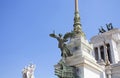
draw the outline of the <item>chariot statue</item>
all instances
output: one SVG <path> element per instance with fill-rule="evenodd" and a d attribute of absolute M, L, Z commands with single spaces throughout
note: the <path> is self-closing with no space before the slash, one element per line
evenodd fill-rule
<path fill-rule="evenodd" d="M 108 30 L 108 31 L 113 29 L 113 27 L 112 23 L 108 23 L 110 24 L 106 24 L 106 26 Z"/>
<path fill-rule="evenodd" d="M 103 33 L 107 31 L 101 26 L 100 30 L 99 28 L 99 33 Z"/>

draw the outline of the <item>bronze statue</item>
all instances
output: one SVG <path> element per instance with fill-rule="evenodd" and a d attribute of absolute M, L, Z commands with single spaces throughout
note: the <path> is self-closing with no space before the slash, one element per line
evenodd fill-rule
<path fill-rule="evenodd" d="M 109 31 L 113 29 L 114 29 L 112 25 L 112 23 L 108 23 L 110 24 L 106 24 L 107 30 Z M 107 31 L 101 26 L 100 30 L 99 28 L 99 33 L 103 33 Z"/>
<path fill-rule="evenodd" d="M 99 28 L 99 33 L 103 33 L 107 31 L 101 26 L 100 30 Z"/>
<path fill-rule="evenodd" d="M 71 66 L 67 66 L 65 62 L 61 60 L 60 61 L 55 67 L 55 75 L 56 75 L 60 78 L 76 78 L 75 75 L 76 77 L 74 70 L 75 72 L 75 68 Z"/>
<path fill-rule="evenodd" d="M 59 43 L 58 44 L 58 49 L 59 47 L 62 53 L 61 52 L 61 56 L 65 58 L 69 56 L 72 56 L 72 54 L 65 43 L 65 42 L 69 41 L 67 39 L 73 35 L 72 33 L 67 33 L 63 36 L 65 37 L 62 37 L 62 34 L 60 34 L 56 35 L 54 31 L 51 35 L 50 33 L 50 36 L 57 39 Z"/>
<path fill-rule="evenodd" d="M 106 24 L 106 26 L 108 30 L 108 31 L 113 29 L 112 23 L 108 23 L 110 24 Z"/>

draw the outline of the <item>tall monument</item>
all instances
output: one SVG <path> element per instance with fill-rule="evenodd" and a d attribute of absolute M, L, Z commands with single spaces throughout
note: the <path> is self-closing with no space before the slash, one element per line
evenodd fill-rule
<path fill-rule="evenodd" d="M 74 28 L 74 31 L 76 35 L 81 35 L 85 37 L 85 35 L 82 31 L 82 26 L 80 20 L 79 10 L 78 5 L 78 0 L 75 0 L 75 11 L 74 22 L 74 26 L 73 24 Z"/>
<path fill-rule="evenodd" d="M 85 36 L 84 32 L 82 30 L 82 25 L 81 25 L 79 12 L 78 5 L 78 0 L 75 0 L 75 14 L 74 18 L 73 31 L 69 32 L 68 32 L 63 36 L 60 34 L 56 35 L 54 31 L 50 36 L 57 39 L 59 44 L 58 45 L 58 49 L 59 47 L 61 51 L 61 55 L 62 57 L 60 61 L 59 61 L 57 65 L 55 65 L 55 75 L 56 75 L 60 78 L 105 78 L 105 74 L 104 65 L 102 62 L 101 65 L 97 64 L 95 58 L 93 56 L 93 48 L 92 44 L 89 43 Z"/>

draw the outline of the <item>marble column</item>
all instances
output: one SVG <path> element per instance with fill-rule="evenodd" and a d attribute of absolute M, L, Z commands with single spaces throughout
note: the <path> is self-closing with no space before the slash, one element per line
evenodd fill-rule
<path fill-rule="evenodd" d="M 78 12 L 79 11 L 78 6 L 78 0 L 75 0 L 75 12 Z"/>
<path fill-rule="evenodd" d="M 106 66 L 106 71 L 105 69 L 106 73 L 106 77 L 108 78 L 111 78 L 111 66 Z"/>
<path fill-rule="evenodd" d="M 119 59 L 118 58 L 118 54 L 116 50 L 117 50 L 116 45 L 116 43 L 112 40 L 109 41 L 111 53 L 112 62 L 113 64 L 117 63 Z"/>
<path fill-rule="evenodd" d="M 101 58 L 100 47 L 99 45 L 98 50 L 98 59 L 100 62 Z"/>
<path fill-rule="evenodd" d="M 110 59 L 108 59 L 107 47 L 104 43 L 104 54 L 105 62 Z"/>

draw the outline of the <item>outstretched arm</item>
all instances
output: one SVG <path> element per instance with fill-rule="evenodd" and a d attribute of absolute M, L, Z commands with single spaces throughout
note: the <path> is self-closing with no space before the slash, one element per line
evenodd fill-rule
<path fill-rule="evenodd" d="M 58 39 L 58 36 L 54 34 L 56 33 L 53 31 L 53 33 L 49 34 L 49 36 L 54 38 Z"/>

